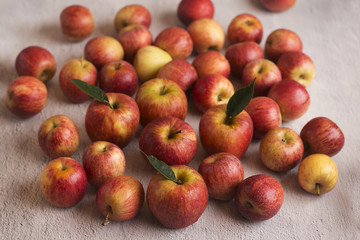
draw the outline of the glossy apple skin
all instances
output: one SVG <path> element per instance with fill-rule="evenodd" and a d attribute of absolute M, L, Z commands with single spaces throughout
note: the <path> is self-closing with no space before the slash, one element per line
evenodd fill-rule
<path fill-rule="evenodd" d="M 87 187 L 87 181 L 86 174 L 82 166 L 75 159 L 67 157 L 61 157 L 50 161 L 44 168 L 41 174 L 40 179 L 40 185 L 41 191 L 45 199 L 50 203 L 55 206 L 64 208 L 71 207 L 75 205 L 82 199 L 85 194 Z"/>
<path fill-rule="evenodd" d="M 53 159 L 61 157 L 68 157 L 75 153 L 79 145 L 79 135 L 77 127 L 73 120 L 68 117 L 64 115 L 56 115 L 49 118 L 42 123 L 39 128 L 38 133 L 38 141 L 41 148 L 46 155 Z"/>
<path fill-rule="evenodd" d="M 253 122 L 254 131 L 253 132 L 253 138 L 261 139 L 269 130 L 277 128 L 281 126 L 282 122 L 281 113 L 278 104 L 270 98 L 261 96 L 259 97 L 255 97 L 251 99 L 250 103 L 246 106 L 245 110 L 250 116 Z"/>
<path fill-rule="evenodd" d="M 142 126 L 144 126 L 153 120 L 159 117 L 170 116 L 176 117 L 184 120 L 187 114 L 188 104 L 186 96 L 182 89 L 174 82 L 170 80 L 162 78 L 154 78 L 142 84 L 139 88 L 136 94 L 135 99 L 140 111 L 140 121 Z"/>
<path fill-rule="evenodd" d="M 220 74 L 227 78 L 229 77 L 230 73 L 230 65 L 228 61 L 225 57 L 224 55 L 217 51 L 213 51 L 211 50 L 202 53 L 196 56 L 193 61 L 192 64 L 196 70 L 199 78 L 206 75 L 211 74 Z"/>
<path fill-rule="evenodd" d="M 143 205 L 145 196 L 144 189 L 140 181 L 135 178 L 130 176 L 123 175 L 121 176 L 113 177 L 100 186 L 96 194 L 96 205 L 99 212 L 104 216 L 108 216 L 109 219 L 115 221 L 126 221 L 131 219 L 135 217 L 140 211 Z"/>
<path fill-rule="evenodd" d="M 202 145 L 209 154 L 220 152 L 227 152 L 234 155 L 240 159 L 246 151 L 251 141 L 253 133 L 253 123 L 249 114 L 245 111 L 243 111 L 231 120 L 229 124 L 227 123 L 226 108 L 226 104 L 213 107 L 207 110 L 201 117 L 199 125 L 199 134 Z"/>
<path fill-rule="evenodd" d="M 88 181 L 93 187 L 98 188 L 105 182 L 111 178 L 119 176 L 124 175 L 126 166 L 126 160 L 123 151 L 116 145 L 109 142 L 103 141 L 95 141 L 89 145 L 84 149 L 83 154 L 82 160 L 84 169 L 86 173 Z"/>
<path fill-rule="evenodd" d="M 152 155 L 170 165 L 186 165 L 194 158 L 197 148 L 197 141 L 194 129 L 187 123 L 181 119 L 169 116 L 168 116 L 155 119 L 145 126 L 140 136 L 139 143 L 139 148 L 147 155 Z"/>
<path fill-rule="evenodd" d="M 193 42 L 189 33 L 185 29 L 178 27 L 169 27 L 160 32 L 156 38 L 155 39 L 153 44 L 159 47 L 169 53 L 173 59 L 185 59 L 189 57 L 192 53 L 193 49 Z"/>
<path fill-rule="evenodd" d="M 211 0 L 182 0 L 179 4 L 177 8 L 177 15 L 179 19 L 183 24 L 188 25 L 192 22 L 198 19 L 203 18 L 213 18 L 214 14 L 215 11 L 214 6 Z"/>
<path fill-rule="evenodd" d="M 85 127 L 89 138 L 93 141 L 107 141 L 115 144 L 122 148 L 124 148 L 131 141 L 135 134 L 139 125 L 140 115 L 139 109 L 135 101 L 130 97 L 121 93 L 106 93 L 110 103 L 114 106 L 114 110 L 105 104 L 101 103 L 94 99 L 88 106 L 85 118 Z"/>
<path fill-rule="evenodd" d="M 79 103 L 84 102 L 90 99 L 90 96 L 85 93 L 81 90 L 74 84 L 71 81 L 71 79 L 78 79 L 95 86 L 97 83 L 98 72 L 95 66 L 90 62 L 84 59 L 72 59 L 65 63 L 61 69 L 59 76 L 59 84 L 62 91 L 66 98 L 70 101 L 74 103 Z"/>
<path fill-rule="evenodd" d="M 277 214 L 281 207 L 284 199 L 284 192 L 282 187 L 280 183 L 274 178 L 268 175 L 264 174 L 257 174 L 249 177 L 243 180 L 239 185 L 236 192 L 235 199 L 235 204 L 240 214 L 245 218 L 251 221 L 262 221 L 267 220 L 271 218 Z"/>
<path fill-rule="evenodd" d="M 306 157 L 300 164 L 298 170 L 298 181 L 301 187 L 306 191 L 310 193 L 319 195 L 324 194 L 332 190 L 335 186 L 338 180 L 338 169 L 336 163 L 328 156 L 324 154 L 313 154 Z"/>
<path fill-rule="evenodd" d="M 47 89 L 44 83 L 34 77 L 28 76 L 22 76 L 13 80 L 10 84 L 7 90 L 5 102 L 8 109 L 14 114 L 19 117 L 23 118 L 27 118 L 35 115 L 41 112 L 44 107 L 45 107 L 47 99 Z"/>
<path fill-rule="evenodd" d="M 229 62 L 231 70 L 232 75 L 235 77 L 241 77 L 243 69 L 247 63 L 253 60 L 258 59 L 264 58 L 263 50 L 261 49 L 260 45 L 255 42 L 251 41 L 247 41 L 249 42 L 242 42 L 231 45 L 226 49 L 225 56 L 226 58 Z"/>
<path fill-rule="evenodd" d="M 216 153 L 209 156 L 202 160 L 199 166 L 198 170 L 201 175 L 206 183 L 210 197 L 219 200 L 223 200 L 227 201 L 233 199 L 235 195 L 237 188 L 239 184 L 244 178 L 244 170 L 242 165 L 239 159 L 235 156 L 231 154 L 223 152 L 224 153 Z"/>
<path fill-rule="evenodd" d="M 79 5 L 72 5 L 67 7 L 61 12 L 60 16 L 60 20 L 61 30 L 65 38 L 71 41 L 78 41 L 82 40 L 86 38 L 92 34 L 94 30 L 94 20 L 91 11 L 87 8 L 83 6 Z"/>
<path fill-rule="evenodd" d="M 303 156 L 304 152 L 304 147 L 300 137 L 295 131 L 289 128 L 285 127 L 278 127 L 267 132 L 261 141 L 259 150 L 260 154 L 260 158 L 263 164 L 270 170 L 278 172 L 282 172 L 287 171 L 294 168 L 301 160 Z"/>
<path fill-rule="evenodd" d="M 152 20 L 151 14 L 148 9 L 144 6 L 139 4 L 129 4 L 120 9 L 115 15 L 114 21 L 114 25 L 117 32 L 120 32 L 121 30 L 129 25 L 133 24 L 137 24 L 145 26 L 147 28 L 149 28 L 151 24 Z"/>
<path fill-rule="evenodd" d="M 299 83 L 293 80 L 289 79 L 284 79 L 278 83 L 274 84 L 270 89 L 268 93 L 268 97 L 269 97 L 276 101 L 279 106 L 281 113 L 283 121 L 289 121 L 297 119 L 304 115 L 308 108 L 310 104 L 310 96 L 306 89 Z"/>
<path fill-rule="evenodd" d="M 297 0 L 260 0 L 260 2 L 267 10 L 275 12 L 279 12 L 287 10 L 295 5 L 296 1 Z"/>
<path fill-rule="evenodd" d="M 112 92 L 123 93 L 127 95 L 132 96 L 136 92 L 138 85 L 138 78 L 135 70 L 131 64 L 123 60 L 113 61 L 108 63 L 104 65 L 100 72 L 99 77 L 99 87 L 105 92 Z"/>
<path fill-rule="evenodd" d="M 55 59 L 53 55 L 46 49 L 42 47 L 38 46 L 30 46 L 23 49 L 17 56 L 15 62 L 15 70 L 19 76 L 33 76 L 41 81 L 46 84 L 55 74 L 57 68 Z"/>
<path fill-rule="evenodd" d="M 260 20 L 253 15 L 244 13 L 245 14 L 240 14 L 233 18 L 230 23 L 227 30 L 227 34 L 228 40 L 230 44 L 234 44 L 239 42 L 252 41 L 259 43 L 261 42 L 263 34 L 263 28 L 261 23 Z"/>
<path fill-rule="evenodd" d="M 336 123 L 326 117 L 317 117 L 312 119 L 307 123 L 303 127 L 300 133 L 300 136 L 304 143 L 307 152 L 312 154 L 315 153 L 321 153 L 327 155 L 331 157 L 337 154 L 343 147 L 345 142 L 345 138 L 343 133 Z"/>
<path fill-rule="evenodd" d="M 223 104 L 227 104 L 229 100 L 235 91 L 233 85 L 230 80 L 223 76 L 218 74 L 211 74 L 209 75 L 205 75 L 197 80 L 194 85 L 192 91 L 192 99 L 194 104 L 199 111 L 204 112 L 211 107 Z"/>
<path fill-rule="evenodd" d="M 147 190 L 146 197 L 147 203 L 151 212 L 162 225 L 166 227 L 175 229 L 187 227 L 195 223 L 206 209 L 208 201 L 208 193 L 206 184 L 200 174 L 194 169 L 185 165 L 176 165 L 171 167 L 176 177 L 176 179 L 181 181 L 181 184 L 166 179 L 158 172 L 151 177 Z M 179 199 L 181 199 L 181 203 L 179 203 Z"/>

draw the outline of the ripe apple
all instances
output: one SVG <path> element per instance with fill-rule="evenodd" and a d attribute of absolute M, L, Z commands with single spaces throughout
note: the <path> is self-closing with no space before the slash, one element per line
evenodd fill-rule
<path fill-rule="evenodd" d="M 304 147 L 300 137 L 295 131 L 289 128 L 285 127 L 277 127 L 279 128 L 272 129 L 267 132 L 261 141 L 259 150 L 260 154 L 260 158 L 263 164 L 269 169 L 278 172 L 282 172 L 287 171 L 295 167 L 301 160 L 303 156 L 304 151 Z"/>
<path fill-rule="evenodd" d="M 184 92 L 186 92 L 198 78 L 198 76 L 195 67 L 187 61 L 183 59 L 173 59 L 173 60 L 163 66 L 159 71 L 156 77 L 159 78 L 165 78 L 173 81 L 177 83 Z"/>
<path fill-rule="evenodd" d="M 126 163 L 125 157 L 123 151 L 116 145 L 112 143 L 105 141 L 95 141 L 89 145 L 84 149 L 83 154 L 82 160 L 84 169 L 86 173 L 89 183 L 96 188 L 99 188 L 103 183 L 111 178 L 119 176 L 124 175 L 125 171 Z"/>
<path fill-rule="evenodd" d="M 243 69 L 241 79 L 243 87 L 249 85 L 255 78 L 254 92 L 254 96 L 266 96 L 270 88 L 276 83 L 281 81 L 282 79 L 281 73 L 279 69 L 276 64 L 269 60 L 262 58 L 248 62 Z"/>
<path fill-rule="evenodd" d="M 50 161 L 44 168 L 41 174 L 40 179 L 40 185 L 41 191 L 46 200 L 53 205 L 57 207 L 61 207 L 65 208 L 74 206 L 82 199 L 86 191 L 87 187 L 87 181 L 86 174 L 82 166 L 75 159 L 67 157 L 61 157 Z"/>
<path fill-rule="evenodd" d="M 117 60 L 108 63 L 104 65 L 100 72 L 99 77 L 99 87 L 105 92 L 114 92 L 123 93 L 127 95 L 131 96 L 135 93 L 138 86 L 138 78 L 135 70 L 131 64 L 123 60 Z"/>
<path fill-rule="evenodd" d="M 229 153 L 221 152 L 223 153 L 216 153 L 209 156 L 202 160 L 199 166 L 198 171 L 202 176 L 208 188 L 209 196 L 215 199 L 220 200 L 232 200 L 235 196 L 236 190 L 239 184 L 244 178 L 244 170 L 242 165 L 239 159 L 235 156 Z"/>
<path fill-rule="evenodd" d="M 297 119 L 301 117 L 307 110 L 310 104 L 310 96 L 304 86 L 297 82 L 293 80 L 289 79 L 283 79 L 283 80 L 273 85 L 270 89 L 268 93 L 268 97 L 273 98 L 279 106 L 281 113 L 283 121 L 289 121 Z"/>
<path fill-rule="evenodd" d="M 260 45 L 255 42 L 251 41 L 246 41 L 248 42 L 242 42 L 231 45 L 226 49 L 225 56 L 227 60 L 228 60 L 230 65 L 231 71 L 234 77 L 241 77 L 243 69 L 247 63 L 253 60 L 258 59 L 264 58 L 263 50 L 261 49 Z"/>
<path fill-rule="evenodd" d="M 253 134 L 253 138 L 262 138 L 269 130 L 274 129 L 280 127 L 282 123 L 282 119 L 280 110 L 278 104 L 272 99 L 268 97 L 258 96 L 260 97 L 255 97 L 251 99 L 250 103 L 246 106 L 245 110 L 250 116 L 253 122 L 254 129 Z"/>
<path fill-rule="evenodd" d="M 245 218 L 251 221 L 262 221 L 267 220 L 271 218 L 277 214 L 281 207 L 284 199 L 284 192 L 282 187 L 280 183 L 274 178 L 268 175 L 264 174 L 257 174 L 249 177 L 243 180 L 239 185 L 236 192 L 235 199 L 235 204 L 240 214 Z"/>
<path fill-rule="evenodd" d="M 59 74 L 59 84 L 62 91 L 66 98 L 72 102 L 76 103 L 80 103 L 90 99 L 90 97 L 74 85 L 71 81 L 71 79 L 78 79 L 83 81 L 91 85 L 97 85 L 97 70 L 95 66 L 90 62 L 82 58 L 79 59 L 74 59 L 70 60 L 64 64 Z"/>
<path fill-rule="evenodd" d="M 211 50 L 219 51 L 223 48 L 225 40 L 225 36 L 224 31 L 221 26 L 218 22 L 211 18 L 202 18 L 192 22 L 188 27 L 187 30 L 191 37 L 193 41 L 193 46 L 194 50 L 197 54 Z"/>
<path fill-rule="evenodd" d="M 260 43 L 262 39 L 263 33 L 263 28 L 261 23 L 260 20 L 253 15 L 245 13 L 241 14 L 240 14 L 233 18 L 228 27 L 227 32 L 227 36 L 230 44 L 234 44 L 240 42 L 249 41 L 253 41 L 257 43 Z"/>
<path fill-rule="evenodd" d="M 56 70 L 56 63 L 55 59 L 51 53 L 47 50 L 39 46 L 29 46 L 21 51 L 17 56 L 15 62 L 15 67 L 16 71 L 19 76 L 32 76 L 40 80 L 46 84 L 55 74 Z"/>
<path fill-rule="evenodd" d="M 79 135 L 78 130 L 73 120 L 68 117 L 64 115 L 56 115 L 49 118 L 42 123 L 39 128 L 38 133 L 38 141 L 41 148 L 45 154 L 53 159 L 61 157 L 68 157 L 75 153 L 78 147 L 79 143 Z"/>
<path fill-rule="evenodd" d="M 146 46 L 140 48 L 137 52 L 134 59 L 133 65 L 138 75 L 138 78 L 140 81 L 142 83 L 151 79 L 155 78 L 161 68 L 172 60 L 170 54 L 160 48 L 155 46 L 150 45 Z"/>
<path fill-rule="evenodd" d="M 178 118 L 170 116 L 166 116 L 164 117 L 160 117 L 155 119 L 146 125 L 142 131 L 139 141 L 139 148 L 147 155 L 151 155 L 164 162 L 169 165 L 186 165 L 194 158 L 197 148 L 197 141 L 195 132 L 189 124 Z"/>
<path fill-rule="evenodd" d="M 298 170 L 298 181 L 301 187 L 306 191 L 317 195 L 324 194 L 332 190 L 335 186 L 337 182 L 338 178 L 338 169 L 335 162 L 328 156 L 324 154 L 313 154 L 306 157 L 300 164 Z"/>
<path fill-rule="evenodd" d="M 134 24 L 139 24 L 144 26 L 148 28 L 150 27 L 152 19 L 151 15 L 149 11 L 145 6 L 138 4 L 129 4 L 120 9 L 116 14 L 114 19 L 114 23 L 116 31 L 119 32 L 124 28 L 129 25 Z"/>
<path fill-rule="evenodd" d="M 331 157 L 335 155 L 343 148 L 345 140 L 344 134 L 335 122 L 326 117 L 317 117 L 312 119 L 307 123 L 305 124 L 300 133 L 300 136 L 305 146 L 305 150 L 311 153 L 320 153 L 325 154 Z"/>
<path fill-rule="evenodd" d="M 153 120 L 159 117 L 167 116 L 171 116 L 179 118 L 184 120 L 187 114 L 188 102 L 185 94 L 183 90 L 174 82 L 168 79 L 160 78 L 154 78 L 142 84 L 139 88 L 136 94 L 135 99 L 140 111 L 140 121 L 142 126 L 144 126 Z"/>
<path fill-rule="evenodd" d="M 183 228 L 193 224 L 198 220 L 206 208 L 208 201 L 208 192 L 206 184 L 200 174 L 194 169 L 185 165 L 176 165 L 171 167 L 178 181 L 177 183 L 167 179 L 158 172 L 152 176 L 147 189 L 146 198 L 148 206 L 151 212 L 160 223 L 166 227 L 175 229 L 179 228 Z"/>
<path fill-rule="evenodd" d="M 213 18 L 214 14 L 214 6 L 211 0 L 182 0 L 179 4 L 177 8 L 177 15 L 179 19 L 183 24 L 188 25 L 192 22 L 198 19 L 203 18 Z"/>
<path fill-rule="evenodd" d="M 61 30 L 65 38 L 72 41 L 78 41 L 82 40 L 86 38 L 92 34 L 94 30 L 94 22 L 93 17 L 91 11 L 87 8 L 83 6 L 79 5 L 72 5 L 67 7 L 61 12 L 60 17 Z"/>
<path fill-rule="evenodd" d="M 153 44 L 159 47 L 169 53 L 173 59 L 185 59 L 189 57 L 192 53 L 193 49 L 193 42 L 189 33 L 185 29 L 178 27 L 169 27 L 160 32 L 156 38 L 155 39 Z"/>
<path fill-rule="evenodd" d="M 194 104 L 199 111 L 204 112 L 211 107 L 223 104 L 227 104 L 229 100 L 235 91 L 233 85 L 230 80 L 222 75 L 216 74 L 212 74 L 208 75 L 205 75 L 197 80 L 194 85 L 192 91 L 192 99 Z"/>
<path fill-rule="evenodd" d="M 295 4 L 296 0 L 260 0 L 260 2 L 264 8 L 265 6 L 265 8 L 270 11 L 277 12 L 284 11 L 290 8 Z"/>
<path fill-rule="evenodd" d="M 230 65 L 228 61 L 223 54 L 217 51 L 210 50 L 205 52 L 201 53 L 195 57 L 192 63 L 192 64 L 196 70 L 199 78 L 206 75 L 211 74 L 220 74 L 227 78 L 229 77 L 230 73 Z"/>
<path fill-rule="evenodd" d="M 115 221 L 126 221 L 131 219 L 135 217 L 140 211 L 143 205 L 144 200 L 145 196 L 144 189 L 140 181 L 135 178 L 130 176 L 123 175 L 121 176 L 113 177 L 100 186 L 96 194 L 96 205 L 98 210 L 102 215 L 106 217 L 105 222 L 104 220 L 103 225 L 107 225 L 109 223 L 109 219 Z"/>
<path fill-rule="evenodd" d="M 7 90 L 5 103 L 7 107 L 11 112 L 19 117 L 25 118 L 33 116 L 37 114 L 42 111 L 45 106 L 47 99 L 47 88 L 43 82 L 34 77 L 28 76 L 20 76 L 11 82 Z"/>
<path fill-rule="evenodd" d="M 134 100 L 130 97 L 121 93 L 106 93 L 110 103 L 113 108 L 111 108 L 107 105 L 100 102 L 94 99 L 88 106 L 85 118 L 85 127 L 89 138 L 93 141 L 107 141 L 115 144 L 122 148 L 128 145 L 128 144 L 134 136 L 137 130 L 140 118 L 139 108 Z"/>
<path fill-rule="evenodd" d="M 277 65 L 281 73 L 283 79 L 290 79 L 294 80 L 298 82 L 305 87 L 308 87 L 312 82 L 315 76 L 315 72 L 316 72 L 314 64 L 312 60 L 309 56 L 302 52 L 296 51 L 289 51 L 291 52 L 286 52 L 281 55 L 277 62 Z"/>

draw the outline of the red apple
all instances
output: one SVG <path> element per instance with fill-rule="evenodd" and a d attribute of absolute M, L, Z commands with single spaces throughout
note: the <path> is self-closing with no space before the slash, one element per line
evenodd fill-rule
<path fill-rule="evenodd" d="M 277 12 L 284 11 L 290 8 L 295 4 L 296 0 L 260 0 L 260 2 L 266 9 L 270 11 Z"/>
<path fill-rule="evenodd" d="M 46 84 L 55 74 L 56 70 L 56 63 L 55 59 L 51 53 L 46 49 L 39 46 L 29 46 L 21 51 L 17 56 L 15 62 L 15 67 L 16 71 L 19 76 L 32 76 L 40 80 Z"/>
<path fill-rule="evenodd" d="M 44 168 L 41 174 L 40 179 L 40 185 L 41 191 L 44 197 L 48 202 L 57 207 L 71 207 L 77 204 L 83 197 L 86 191 L 87 187 L 87 181 L 86 174 L 82 166 L 75 159 L 67 157 L 61 157 L 50 161 Z"/>
<path fill-rule="evenodd" d="M 188 25 L 192 22 L 198 19 L 203 18 L 213 18 L 214 14 L 214 6 L 211 0 L 182 0 L 179 4 L 177 8 L 177 15 L 179 19 L 183 24 Z"/>
<path fill-rule="evenodd" d="M 284 199 L 284 192 L 282 187 L 280 183 L 274 178 L 268 175 L 262 174 L 257 174 L 259 175 L 254 175 L 247 178 L 240 183 L 237 189 L 235 199 L 235 204 L 240 214 L 245 218 L 251 221 L 262 221 L 267 220 L 271 218 L 277 214 L 281 207 Z"/>
<path fill-rule="evenodd" d="M 257 43 L 260 43 L 262 39 L 263 33 L 263 28 L 261 23 L 260 20 L 253 15 L 244 13 L 238 15 L 234 18 L 233 18 L 228 27 L 227 32 L 227 36 L 230 44 L 234 44 L 240 42 L 249 41 L 253 41 Z"/>
<path fill-rule="evenodd" d="M 36 78 L 29 76 L 21 76 L 12 81 L 9 86 L 6 94 L 6 98 L 5 102 L 7 107 L 11 112 L 19 117 L 25 118 L 33 116 L 37 114 L 42 111 L 45 106 L 47 99 L 47 89 L 44 83 Z"/>
<path fill-rule="evenodd" d="M 151 212 L 160 223 L 166 227 L 175 229 L 189 226 L 195 223 L 206 209 L 208 201 L 208 193 L 206 184 L 200 174 L 194 169 L 185 165 L 177 165 L 171 167 L 178 182 L 176 183 L 171 180 L 166 179 L 165 177 L 158 172 L 152 177 L 148 185 L 146 196 L 148 206 Z"/>
<path fill-rule="evenodd" d="M 151 15 L 149 11 L 145 6 L 138 4 L 129 4 L 120 9 L 116 14 L 114 19 L 114 23 L 116 31 L 118 32 L 122 30 L 125 27 L 132 24 L 139 24 L 144 26 L 148 28 L 150 27 L 152 19 Z"/>
<path fill-rule="evenodd" d="M 239 159 L 235 156 L 231 154 L 223 152 L 224 153 L 216 153 L 209 156 L 202 160 L 199 166 L 198 170 L 201 175 L 206 183 L 210 197 L 220 200 L 230 200 L 234 198 L 237 188 L 240 183 L 244 178 L 244 170 L 242 165 Z"/>
<path fill-rule="evenodd" d="M 199 78 L 206 75 L 211 74 L 220 74 L 227 78 L 229 77 L 230 73 L 230 65 L 228 61 L 225 57 L 224 55 L 217 51 L 211 51 L 211 50 L 202 53 L 196 56 L 193 61 L 192 64 L 196 70 Z"/>

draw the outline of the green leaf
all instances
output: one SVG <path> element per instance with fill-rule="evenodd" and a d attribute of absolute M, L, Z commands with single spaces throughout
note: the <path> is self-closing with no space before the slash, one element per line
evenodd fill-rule
<path fill-rule="evenodd" d="M 249 85 L 240 89 L 234 93 L 234 95 L 230 98 L 228 103 L 227 106 L 227 118 L 230 119 L 235 117 L 236 116 L 245 109 L 245 108 L 249 103 L 253 96 L 255 80 L 257 79 L 254 79 L 252 83 Z"/>

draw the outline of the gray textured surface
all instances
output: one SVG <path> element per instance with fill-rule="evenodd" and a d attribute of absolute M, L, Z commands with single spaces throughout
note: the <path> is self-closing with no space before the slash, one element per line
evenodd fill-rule
<path fill-rule="evenodd" d="M 145 203 L 140 213 L 135 219 L 127 222 L 114 222 L 105 227 L 101 226 L 102 218 L 95 206 L 95 190 L 90 186 L 84 198 L 77 206 L 67 209 L 61 209 L 50 206 L 42 197 L 39 186 L 39 177 L 43 168 L 50 159 L 43 154 L 37 142 L 37 132 L 40 125 L 45 119 L 56 114 L 65 114 L 74 120 L 80 132 L 80 147 L 73 156 L 80 162 L 83 150 L 90 142 L 84 129 L 84 117 L 88 102 L 81 104 L 72 104 L 67 101 L 60 90 L 58 82 L 58 74 L 62 65 L 69 59 L 82 56 L 86 40 L 78 43 L 71 43 L 64 40 L 59 30 L 59 14 L 63 8 L 74 2 L 67 0 L 45 1 L 35 0 L 25 1 L 15 0 L 11 1 L 4 0 L 0 2 L 0 109 L 1 113 L 0 156 L 0 239 L 196 239 L 360 239 L 360 202 L 359 152 L 360 146 L 359 108 L 360 74 L 360 39 L 359 22 L 360 2 L 356 0 L 339 1 L 335 0 L 298 1 L 295 7 L 283 13 L 272 13 L 262 10 L 255 0 L 214 1 L 216 11 L 215 18 L 226 29 L 232 18 L 238 14 L 247 12 L 255 15 L 262 21 L 264 28 L 264 38 L 261 44 L 263 48 L 265 38 L 271 31 L 281 27 L 290 29 L 299 34 L 303 41 L 305 53 L 314 60 L 317 70 L 317 75 L 312 85 L 308 88 L 311 98 L 311 104 L 307 113 L 301 119 L 283 124 L 299 132 L 307 121 L 316 116 L 326 116 L 335 121 L 342 129 L 346 138 L 345 148 L 334 157 L 339 169 L 339 181 L 334 191 L 319 197 L 307 193 L 300 189 L 296 179 L 297 168 L 283 174 L 276 174 L 265 169 L 259 161 L 258 142 L 253 142 L 242 160 L 246 177 L 258 173 L 270 174 L 280 181 L 285 191 L 285 199 L 282 208 L 275 217 L 267 221 L 256 223 L 246 221 L 237 214 L 233 202 L 222 202 L 210 200 L 207 209 L 197 223 L 184 229 L 176 230 L 165 229 L 152 217 Z M 48 85 L 48 101 L 44 110 L 39 114 L 27 120 L 18 119 L 6 109 L 4 100 L 7 87 L 16 76 L 14 62 L 19 51 L 29 45 L 39 45 L 45 47 L 55 56 L 58 66 L 57 74 Z M 113 17 L 118 9 L 132 1 L 116 1 L 105 0 L 81 2 L 92 10 L 95 20 L 95 31 L 93 36 L 103 34 L 115 36 L 113 25 Z M 163 0 L 155 1 L 137 1 L 148 7 L 154 19 L 150 29 L 154 37 L 164 28 L 175 25 L 181 25 L 175 14 L 178 1 Z M 137 136 L 124 151 L 127 161 L 126 173 L 139 179 L 146 189 L 149 179 L 154 172 L 142 159 L 138 151 L 138 139 L 141 129 L 140 127 Z M 199 113 L 190 105 L 187 120 L 198 133 Z M 206 154 L 200 145 L 195 159 L 189 164 L 196 169 L 201 160 Z"/>

